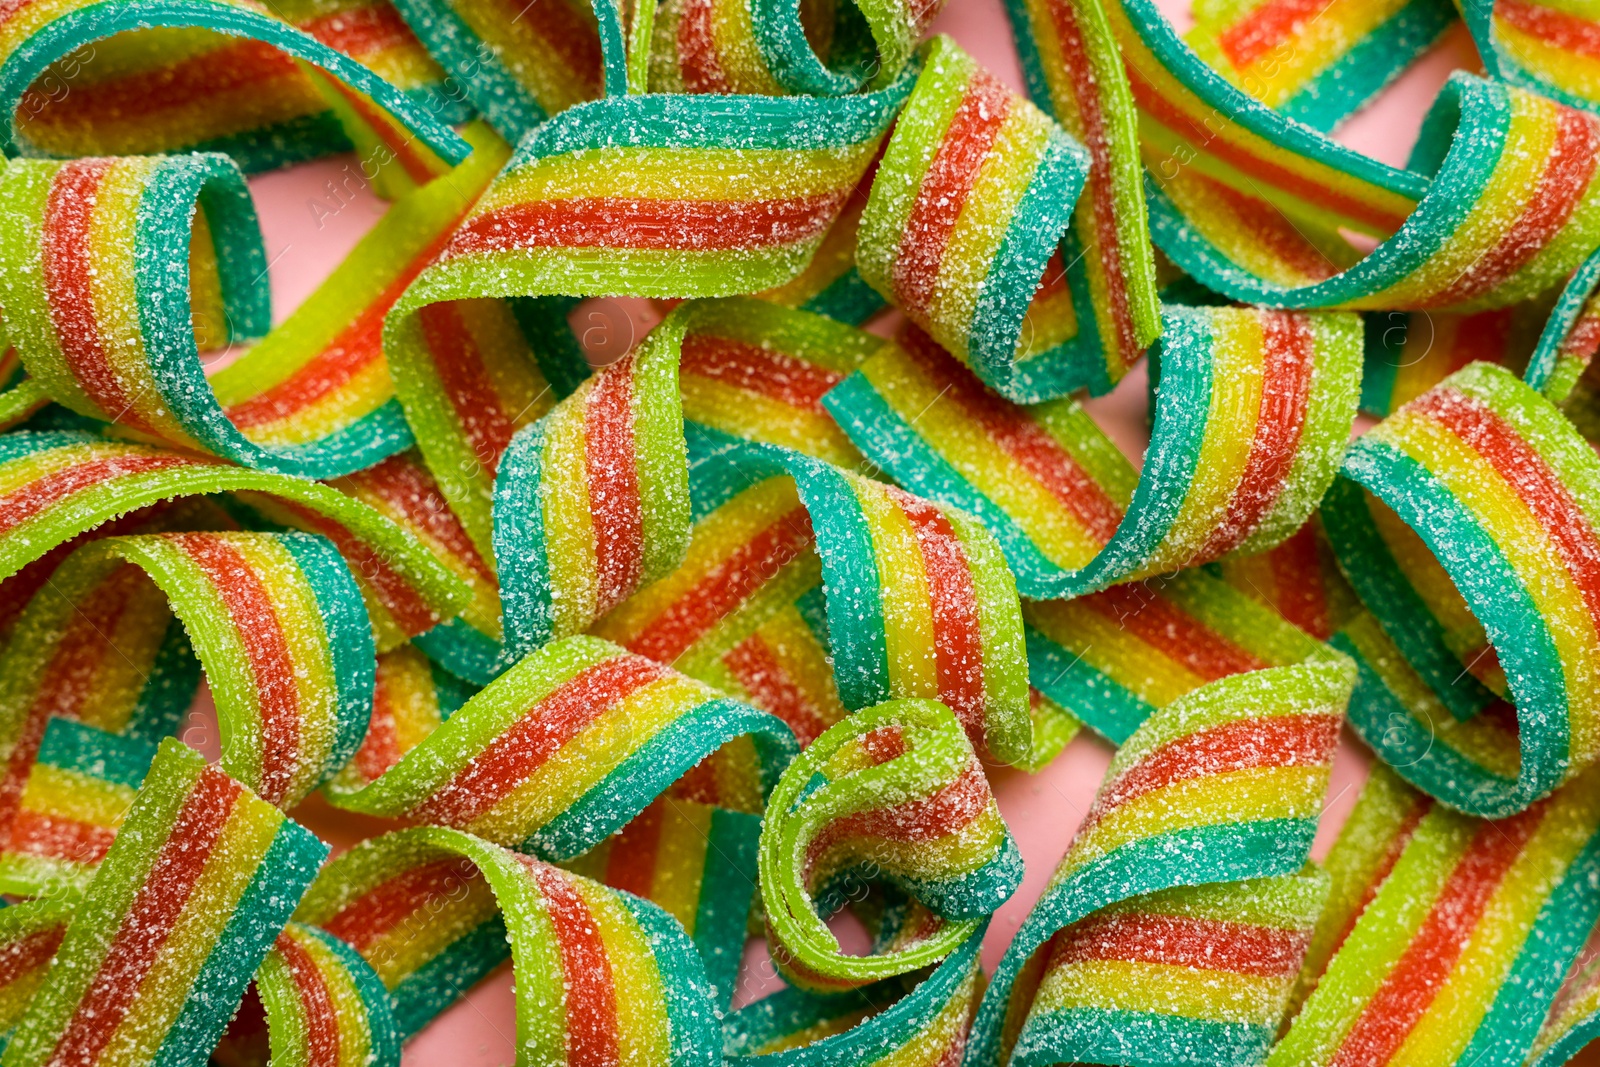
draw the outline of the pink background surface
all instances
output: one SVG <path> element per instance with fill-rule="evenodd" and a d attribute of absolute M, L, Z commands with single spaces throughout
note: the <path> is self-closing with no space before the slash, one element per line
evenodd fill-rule
<path fill-rule="evenodd" d="M 309 294 L 384 211 L 384 203 L 351 182 L 350 158 L 333 158 L 252 179 L 269 256 L 275 313 L 279 321 Z M 1111 747 L 1086 731 L 1048 768 L 1032 776 L 1009 769 L 994 769 L 990 775 L 1003 812 L 1017 838 L 1027 865 L 1021 890 L 996 914 L 985 943 L 984 964 L 991 969 L 1030 908 L 1087 810 L 1111 756 Z M 497 1067 L 514 1062 L 515 1021 L 509 965 L 484 982 L 405 1047 L 405 1067 Z M 1476 54 L 1463 28 L 1458 24 L 1430 54 L 1406 73 L 1376 104 L 1347 123 L 1337 139 L 1393 165 L 1403 165 L 1428 103 L 1453 68 L 1479 69 Z M 952 35 L 984 65 L 1021 92 L 1022 78 L 1000 0 L 952 0 L 934 30 Z M 1143 424 L 1145 381 L 1142 366 L 1110 395 L 1090 402 L 1088 408 L 1136 463 L 1148 439 Z M 1324 855 L 1354 802 L 1366 772 L 1368 753 L 1348 733 L 1337 757 L 1315 856 Z M 648 315 L 625 302 L 609 301 L 581 312 L 593 351 L 616 357 L 649 326 Z M 318 798 L 297 809 L 295 816 L 339 849 L 384 830 L 382 822 L 332 810 Z M 777 987 L 761 944 L 750 946 L 736 1003 L 755 999 Z M 215 742 L 208 697 L 203 695 L 184 733 L 184 740 L 214 754 Z M 1163 7 L 1182 29 L 1188 25 L 1188 0 L 1164 0 Z"/>

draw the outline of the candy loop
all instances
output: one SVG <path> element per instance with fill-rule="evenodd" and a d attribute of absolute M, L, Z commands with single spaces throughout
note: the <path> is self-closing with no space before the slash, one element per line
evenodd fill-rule
<path fill-rule="evenodd" d="M 1102 6 L 1095 0 L 1045 2 L 1008 1 L 1007 10 L 1030 96 L 1050 113 L 1088 152 L 1088 178 L 1074 211 L 1073 238 L 1084 255 L 1075 255 L 1072 243 L 1063 249 L 1064 278 L 1056 278 L 1053 264 L 1044 282 L 1065 285 L 1081 337 L 1075 346 L 1091 350 L 1097 340 L 1104 354 L 1086 383 L 1093 394 L 1103 393 L 1121 379 L 1160 332 L 1155 262 L 1149 232 L 1138 137 L 1138 119 L 1117 46 Z"/>
<path fill-rule="evenodd" d="M 349 946 L 316 927 L 291 922 L 281 931 L 254 978 L 265 1012 L 268 1029 L 270 1062 L 283 1067 L 316 1067 L 323 1064 L 363 1063 L 375 1067 L 399 1067 L 400 1044 L 389 997 L 369 965 Z"/>
<path fill-rule="evenodd" d="M 785 283 L 804 266 L 847 201 L 911 81 L 906 77 L 885 90 L 845 99 L 620 97 L 572 107 L 531 133 L 433 265 L 407 291 L 385 322 L 384 347 L 402 403 L 431 471 L 481 553 L 492 555 L 489 500 L 497 465 L 516 431 L 538 419 L 538 389 L 527 386 L 490 329 L 475 331 L 484 341 L 462 344 L 456 318 L 498 315 L 493 298 L 604 294 L 674 297 L 729 295 Z M 694 161 L 690 175 L 664 170 L 667 161 Z M 635 175 L 619 187 L 620 174 Z"/>
<path fill-rule="evenodd" d="M 571 637 L 529 655 L 471 699 L 373 781 L 351 771 L 328 788 L 330 801 L 350 810 L 452 827 L 553 860 L 572 860 L 622 828 L 670 786 L 731 741 L 730 749 L 707 766 L 710 782 L 696 787 L 706 798 L 729 808 L 758 808 L 796 749 L 790 731 L 780 720 L 728 699 L 666 667 L 591 637 Z"/>
<path fill-rule="evenodd" d="M 1595 353 L 1600 347 L 1600 306 L 1595 299 L 1595 292 L 1600 283 L 1600 253 L 1596 253 L 1575 271 L 1551 311 L 1528 363 L 1524 378 L 1532 386 L 1542 392 L 1566 414 L 1583 434 L 1591 439 L 1600 434 L 1600 406 L 1594 374 L 1590 371 Z"/>
<path fill-rule="evenodd" d="M 864 279 L 1005 396 L 1022 402 L 1062 395 L 1090 382 L 1075 351 L 1023 336 L 1039 298 L 1047 263 L 1070 224 L 1071 208 L 1088 170 L 1086 153 L 1039 110 L 1011 92 L 948 39 L 940 37 L 929 46 L 923 70 L 895 125 L 861 219 L 856 263 Z M 1034 329 L 1051 332 L 1042 322 Z"/>
<path fill-rule="evenodd" d="M 467 130 L 480 148 L 471 161 L 399 202 L 306 303 L 270 334 L 266 259 L 249 194 L 235 165 L 219 155 L 16 162 L 0 180 L 0 205 L 18 224 L 0 251 L 0 282 L 10 309 L 9 334 L 34 382 L 73 411 L 166 444 L 281 473 L 323 478 L 349 474 L 408 447 L 413 440 L 392 390 L 380 343 L 382 317 L 408 284 L 429 262 L 509 151 L 482 127 Z M 261 342 L 209 380 L 200 352 L 263 336 Z"/>
<path fill-rule="evenodd" d="M 371 508 L 328 487 L 288 476 L 227 466 L 202 457 L 102 439 L 86 433 L 68 431 L 15 432 L 0 439 L 0 571 L 6 578 L 58 545 L 103 522 L 139 508 L 180 497 L 245 491 L 277 520 L 328 536 L 340 550 L 362 590 L 382 651 L 453 616 L 467 599 L 467 588 L 413 537 Z"/>
<path fill-rule="evenodd" d="M 1490 75 L 1525 87 L 1570 106 L 1594 110 L 1600 109 L 1600 83 L 1593 56 L 1581 43 L 1595 33 L 1594 18 L 1581 8 L 1575 10 L 1532 0 L 1497 0 L 1488 4 L 1462 7 L 1462 15 Z"/>
<path fill-rule="evenodd" d="M 1353 666 L 1341 659 L 1261 670 L 1212 682 L 1157 711 L 1118 750 L 1095 802 L 1046 889 L 999 963 L 976 1018 L 968 1054 L 972 1063 L 1008 1062 L 1034 1001 L 1046 949 L 1059 932 L 1091 917 L 1100 918 L 1108 907 L 1158 891 L 1295 875 L 1305 863 L 1326 787 L 1337 734 L 1353 677 Z M 1219 1038 L 1224 1062 L 1244 1059 L 1270 1041 L 1275 1018 Z M 1285 1005 L 1291 988 L 1284 982 L 1277 1003 Z M 1025 1062 L 1051 1063 L 1046 1055 Z"/>
<path fill-rule="evenodd" d="M 942 959 L 974 935 L 982 920 L 1013 894 L 1021 878 L 1021 857 L 991 794 L 980 763 L 954 715 L 934 701 L 897 700 L 858 712 L 825 731 L 788 769 L 770 799 L 761 839 L 761 885 L 772 955 L 787 979 L 805 989 L 831 992 L 906 973 Z M 892 883 L 935 914 L 934 928 L 915 931 L 881 954 L 846 956 L 823 919 L 849 895 L 840 887 L 854 880 Z"/>
<path fill-rule="evenodd" d="M 1138 475 L 1075 401 L 1062 399 L 1031 408 L 1007 405 L 920 334 L 908 335 L 901 346 L 877 355 L 826 397 L 825 404 L 860 449 L 909 489 L 966 509 L 995 531 L 1025 597 L 1045 599 L 1078 595 L 1118 583 L 1268 548 L 1302 526 L 1336 473 L 1360 392 L 1361 331 L 1355 316 L 1167 306 L 1150 448 Z"/>
<path fill-rule="evenodd" d="M 81 905 L 75 909 L 52 965 L 5 1049 L 2 1062 L 15 1067 L 64 1061 L 110 1063 L 194 1062 L 204 1058 L 216 1044 L 253 975 L 328 851 L 316 837 L 177 741 L 165 740 L 131 812 Z"/>
<path fill-rule="evenodd" d="M 1323 508 L 1323 521 L 1345 573 L 1371 614 L 1348 626 L 1335 643 L 1360 659 L 1363 677 L 1351 710 L 1354 726 L 1404 777 L 1453 806 L 1491 818 L 1516 813 L 1587 767 L 1595 759 L 1593 663 L 1597 630 L 1588 576 L 1597 554 L 1590 531 L 1600 504 L 1600 463 L 1588 445 L 1548 401 L 1502 368 L 1476 363 L 1404 407 L 1355 444 Z M 1515 744 L 1510 737 L 1507 701 L 1515 701 Z"/>
<path fill-rule="evenodd" d="M 1319 920 L 1300 984 L 1311 991 L 1265 1062 L 1271 1067 L 1306 1064 L 1323 1067 L 1357 1058 L 1376 1063 L 1398 1063 L 1422 1050 L 1444 1062 L 1533 1063 L 1557 1064 L 1563 1033 L 1582 1033 L 1586 984 L 1578 982 L 1547 1023 L 1546 1015 L 1600 912 L 1592 887 L 1600 857 L 1600 799 L 1591 773 L 1518 815 L 1488 823 L 1433 804 L 1379 763 L 1327 860 L 1334 883 L 1330 901 Z"/>
<path fill-rule="evenodd" d="M 0 713 L 7 725 L 4 746 L 10 768 L 32 766 L 50 713 L 55 664 L 82 652 L 69 644 L 76 615 L 114 586 L 140 585 L 126 565 L 142 571 L 169 600 L 171 613 L 184 623 L 212 688 L 221 729 L 221 768 L 270 802 L 288 808 L 318 787 L 351 759 L 365 734 L 372 703 L 372 636 L 356 585 L 330 541 L 301 534 L 174 533 L 100 539 L 78 550 L 57 568 L 48 586 L 23 613 L 4 652 L 6 683 Z M 20 782 L 8 782 L 6 791 L 13 805 Z M 167 630 L 165 620 L 153 619 L 158 633 Z"/>
<path fill-rule="evenodd" d="M 64 3 L 28 0 L 8 22 L 5 34 L 0 35 L 0 112 L 7 116 L 0 143 L 7 155 L 14 156 L 27 146 L 18 123 L 19 105 L 27 88 L 51 66 L 80 47 L 124 32 L 159 27 L 196 27 L 232 36 L 262 41 L 318 67 L 382 109 L 430 149 L 450 162 L 459 162 L 467 153 L 467 145 L 428 111 L 366 67 L 291 26 L 239 0 L 143 0 L 135 4 L 108 4 L 95 0 L 68 0 Z"/>
<path fill-rule="evenodd" d="M 919 40 L 943 7 L 942 0 L 914 7 L 863 0 L 818 5 L 796 0 L 669 0 L 658 14 L 651 58 L 650 85 L 653 92 L 685 93 L 840 96 L 889 84 L 911 61 Z"/>
<path fill-rule="evenodd" d="M 682 929 L 656 905 L 455 830 L 417 827 L 366 841 L 324 868 L 295 917 L 356 939 L 356 946 L 381 975 L 396 972 L 396 953 L 416 953 L 416 945 L 391 944 L 374 922 L 387 897 L 399 896 L 423 910 L 431 897 L 447 908 L 452 886 L 467 887 L 485 919 L 499 912 L 499 951 L 508 938 L 517 980 L 517 1063 L 519 1067 L 566 1061 L 587 1062 L 609 1053 L 613 1061 L 711 1065 L 719 1061 L 720 1045 L 703 964 Z M 443 986 L 426 995 L 452 997 L 478 976 L 439 970 L 431 977 Z M 420 994 L 403 981 L 390 989 L 405 1033 L 409 997 Z M 435 923 L 427 940 L 459 933 Z"/>

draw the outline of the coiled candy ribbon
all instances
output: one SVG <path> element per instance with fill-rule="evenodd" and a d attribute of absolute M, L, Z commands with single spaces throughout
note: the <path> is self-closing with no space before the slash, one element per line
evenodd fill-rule
<path fill-rule="evenodd" d="M 14 356 L 0 419 L 35 424 L 0 438 L 0 570 L 10 577 L 0 689 L 7 758 L 4 886 L 43 897 L 0 912 L 6 1063 L 89 1062 L 396 1062 L 400 1045 L 509 954 L 518 973 L 518 1062 L 774 1063 L 1327 1062 L 1557 1056 L 1593 1031 L 1592 986 L 1574 982 L 1544 1029 L 1525 1007 L 1548 1005 L 1594 914 L 1586 577 L 1593 456 L 1553 404 L 1582 417 L 1596 229 L 1592 116 L 1507 83 L 1457 76 L 1430 115 L 1413 172 L 1382 169 L 1284 116 L 1337 121 L 1443 25 L 1429 6 L 1393 10 L 1272 89 L 1210 71 L 1144 3 L 1013 5 L 1037 110 L 944 39 L 915 47 L 937 7 L 842 7 L 828 36 L 797 4 L 540 5 L 527 20 L 469 0 L 341 7 L 389 34 L 409 96 L 319 43 L 338 31 L 296 4 L 282 23 L 236 3 L 24 4 L 0 22 L 0 99 L 16 102 L 41 70 L 100 40 L 123 65 L 82 104 L 46 101 L 33 131 L 13 122 L 11 150 L 84 145 L 105 156 L 8 164 L 0 276 Z M 349 142 L 386 160 L 368 179 L 399 198 L 384 221 L 302 310 L 269 333 L 261 249 L 240 172 Z M 1338 464 L 1362 386 L 1357 309 L 1469 316 L 1527 304 L 1574 273 L 1527 376 L 1475 365 L 1404 407 L 1392 382 L 1368 406 L 1399 409 Z M 1094 809 L 986 991 L 976 960 L 987 918 L 1017 887 L 1021 867 L 980 760 L 1041 766 L 1082 722 L 1122 744 Z M 248 39 L 200 50 L 189 85 L 273 44 L 342 80 L 284 73 L 242 118 L 213 103 L 123 134 L 68 132 L 70 112 L 181 71 L 183 56 L 115 43 L 181 24 Z M 1356 728 L 1449 812 L 1379 772 L 1323 876 L 1305 863 L 1351 683 Z M 685 301 L 620 362 L 591 374 L 565 320 L 576 298 L 599 294 Z M 1109 390 L 1148 348 L 1157 356 L 1151 449 L 1138 475 L 1067 393 Z M 312 877 L 324 850 L 281 811 L 319 786 L 341 808 L 423 824 L 366 841 Z M 756 895 L 786 991 L 726 1016 Z M 217 769 L 168 740 L 204 668 L 223 737 Z M 1217 306 L 1194 284 L 1163 304 L 1147 233 L 1203 286 L 1285 310 Z M 847 903 L 869 929 L 871 952 L 847 955 L 824 921 Z M 914 324 L 894 343 L 850 327 L 886 299 Z M 1325 497 L 1321 524 L 1365 611 L 1325 568 L 1307 518 Z M 207 379 L 201 352 L 266 334 L 241 361 Z M 480 111 L 467 161 L 441 120 L 463 118 Z M 1393 54 L 1356 85 L 1338 76 L 1388 44 Z M 1337 235 L 1342 227 L 1380 240 L 1365 257 Z M 1280 621 L 1293 616 L 1356 663 Z M 1511 695 L 1521 758 L 1507 762 Z"/>

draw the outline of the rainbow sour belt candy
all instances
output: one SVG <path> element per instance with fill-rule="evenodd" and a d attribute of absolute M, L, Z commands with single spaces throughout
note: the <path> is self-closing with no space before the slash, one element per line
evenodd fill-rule
<path fill-rule="evenodd" d="M 208 382 L 200 353 L 268 333 L 267 261 L 247 191 L 236 168 L 219 155 L 82 159 L 66 163 L 19 161 L 0 176 L 0 207 L 14 223 L 0 249 L 0 285 L 8 310 L 9 335 L 37 387 L 73 410 L 146 438 L 264 469 L 323 478 L 351 473 L 410 445 L 411 435 L 391 387 L 379 340 L 383 316 L 411 280 L 430 262 L 506 153 L 493 134 L 479 126 L 468 131 L 481 147 L 470 162 L 400 202 L 285 324 Z"/>
<path fill-rule="evenodd" d="M 1118 749 L 1096 800 L 1045 890 L 998 966 L 974 1023 L 967 1062 L 1042 1065 L 1115 1054 L 1125 1063 L 1164 1063 L 1200 1047 L 1211 1062 L 1252 1063 L 1270 1043 L 1309 939 L 1308 923 L 1319 907 L 1312 885 L 1296 884 L 1314 834 L 1340 722 L 1354 672 L 1343 658 L 1238 675 L 1210 683 L 1157 711 Z M 1276 887 L 1248 888 L 1248 880 L 1274 879 Z"/>
<path fill-rule="evenodd" d="M 1600 31 L 1594 12 L 1579 5 L 1567 5 L 1529 0 L 1496 0 L 1492 4 L 1463 6 L 1463 16 L 1478 46 L 1486 70 L 1493 76 L 1528 88 L 1564 103 L 1593 110 L 1600 108 L 1600 65 L 1592 42 Z"/>
<path fill-rule="evenodd" d="M 278 508 L 273 517 L 327 536 L 339 548 L 366 597 L 380 651 L 388 649 L 454 615 L 469 591 L 410 535 L 367 506 L 325 486 L 282 475 L 227 466 L 203 457 L 101 439 L 84 432 L 18 432 L 0 438 L 0 573 L 8 577 L 58 545 L 108 519 L 173 497 L 251 490 L 261 502 Z"/>
<path fill-rule="evenodd" d="M 913 333 L 898 347 L 875 356 L 827 397 L 824 403 L 859 447 L 906 487 L 976 514 L 997 535 L 1024 595 L 1035 598 L 1070 596 L 1117 582 L 1267 549 L 1302 525 L 1332 480 L 1355 411 L 1361 354 L 1360 323 L 1352 316 L 1277 312 L 1254 309 L 1193 309 L 1167 306 L 1151 445 L 1139 475 L 1072 399 L 1025 408 L 1004 403 L 924 336 Z"/>
<path fill-rule="evenodd" d="M 1311 990 L 1266 1062 L 1272 1067 L 1345 1063 L 1386 1064 L 1524 1063 L 1584 1020 L 1585 983 L 1581 979 L 1569 989 L 1567 1011 L 1540 1025 L 1600 908 L 1590 886 L 1600 863 L 1600 797 L 1591 773 L 1520 814 L 1494 822 L 1473 819 L 1431 803 L 1377 766 L 1327 861 L 1334 883 L 1329 906 L 1320 918 L 1299 991 Z"/>
<path fill-rule="evenodd" d="M 99 0 L 20 0 L 0 25 L 0 108 L 7 117 L 0 139 L 8 155 L 16 155 L 29 112 L 19 109 L 25 92 L 50 66 L 85 46 L 93 46 L 121 32 L 156 27 L 193 27 L 260 41 L 324 70 L 368 102 L 364 105 L 388 112 L 413 137 L 452 163 L 464 158 L 467 146 L 425 108 L 368 68 L 314 38 L 240 0 L 145 0 L 114 4 Z M 161 147 L 184 145 L 181 135 Z"/>
<path fill-rule="evenodd" d="M 1545 398 L 1501 368 L 1476 363 L 1407 405 L 1355 443 L 1322 509 L 1323 522 L 1346 575 L 1370 612 L 1345 627 L 1334 643 L 1359 659 L 1363 674 L 1351 707 L 1352 722 L 1367 742 L 1405 777 L 1464 811 L 1491 817 L 1513 814 L 1585 769 L 1595 758 L 1597 636 L 1595 515 L 1600 514 L 1600 459 Z"/>
<path fill-rule="evenodd" d="M 0 1059 L 10 1067 L 52 1063 L 133 1064 L 196 1062 L 214 1046 L 256 969 L 328 850 L 311 834 L 173 739 L 164 742 L 139 797 L 85 899 L 76 909 L 51 967 Z"/>
<path fill-rule="evenodd" d="M 1014 892 L 1022 877 L 1021 857 L 995 803 L 969 741 L 948 709 L 935 702 L 900 700 L 861 711 L 830 728 L 791 765 L 772 797 L 761 840 L 761 881 L 770 952 L 784 976 L 798 988 L 832 993 L 910 972 L 942 958 L 983 928 L 985 918 Z M 822 919 L 850 897 L 852 879 L 892 883 L 912 897 L 922 913 L 908 918 L 900 935 L 869 957 L 844 955 Z"/>

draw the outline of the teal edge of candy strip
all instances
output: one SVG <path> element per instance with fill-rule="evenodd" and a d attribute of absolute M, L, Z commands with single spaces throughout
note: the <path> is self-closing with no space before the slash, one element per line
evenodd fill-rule
<path fill-rule="evenodd" d="M 55 18 L 30 37 L 0 67 L 0 111 L 12 118 L 0 126 L 0 149 L 14 156 L 15 115 L 25 89 L 52 63 L 85 44 L 128 30 L 158 27 L 202 27 L 271 44 L 322 69 L 376 102 L 448 163 L 459 163 L 471 150 L 465 141 L 394 86 L 361 64 L 280 21 L 245 8 L 197 0 L 149 0 L 136 4 L 105 0 Z"/>

